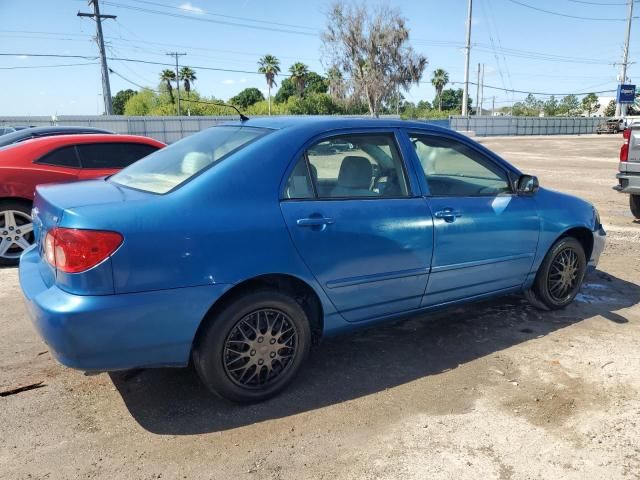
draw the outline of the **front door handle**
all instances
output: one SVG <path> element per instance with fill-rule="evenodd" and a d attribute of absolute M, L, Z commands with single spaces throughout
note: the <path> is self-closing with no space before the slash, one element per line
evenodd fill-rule
<path fill-rule="evenodd" d="M 433 214 L 436 218 L 443 219 L 445 222 L 450 223 L 454 222 L 456 218 L 461 217 L 462 213 L 460 211 L 449 208 L 444 208 L 443 210 L 437 211 Z"/>
<path fill-rule="evenodd" d="M 334 219 L 326 217 L 310 217 L 306 218 L 301 218 L 296 221 L 297 225 L 301 227 L 315 227 L 324 226 L 335 223 Z"/>

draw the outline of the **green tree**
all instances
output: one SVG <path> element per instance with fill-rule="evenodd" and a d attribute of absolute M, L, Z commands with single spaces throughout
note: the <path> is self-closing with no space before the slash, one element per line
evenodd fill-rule
<path fill-rule="evenodd" d="M 558 113 L 559 104 L 555 97 L 555 96 L 552 95 L 548 100 L 544 102 L 543 107 L 543 111 L 546 117 L 549 117 L 557 115 Z"/>
<path fill-rule="evenodd" d="M 137 94 L 137 92 L 131 89 L 127 89 L 118 91 L 112 99 L 113 110 L 115 115 L 124 115 L 125 105 L 130 98 Z"/>
<path fill-rule="evenodd" d="M 583 110 L 587 112 L 587 116 L 591 116 L 591 114 L 599 109 L 600 105 L 598 97 L 595 93 L 588 93 L 582 100 L 582 106 Z"/>
<path fill-rule="evenodd" d="M 603 114 L 607 117 L 611 117 L 615 116 L 616 106 L 616 102 L 613 98 L 605 108 Z"/>
<path fill-rule="evenodd" d="M 276 93 L 274 99 L 276 103 L 286 103 L 289 97 L 296 94 L 296 88 L 290 78 L 284 78 L 280 84 L 280 87 Z"/>
<path fill-rule="evenodd" d="M 247 109 L 249 106 L 261 101 L 265 100 L 264 96 L 260 90 L 256 88 L 246 88 L 236 95 L 229 100 L 231 104 L 241 107 L 243 109 Z"/>
<path fill-rule="evenodd" d="M 161 72 L 160 77 L 161 81 L 165 87 L 168 93 L 172 103 L 174 103 L 173 87 L 172 82 L 176 80 L 176 76 L 174 70 L 166 69 Z"/>
<path fill-rule="evenodd" d="M 309 71 L 306 75 L 305 80 L 305 84 L 304 93 L 327 93 L 329 89 L 329 82 L 328 78 L 322 76 L 313 71 Z"/>
<path fill-rule="evenodd" d="M 308 66 L 301 62 L 296 62 L 289 68 L 290 76 L 292 82 L 296 88 L 298 95 L 302 96 L 304 92 L 309 71 Z"/>
<path fill-rule="evenodd" d="M 197 78 L 194 70 L 186 66 L 180 69 L 179 73 L 180 79 L 183 83 L 184 90 L 189 98 L 191 90 L 192 85 Z"/>
<path fill-rule="evenodd" d="M 439 68 L 433 72 L 431 82 L 434 87 L 436 91 L 436 97 L 439 99 L 438 106 L 439 111 L 442 111 L 442 104 L 441 99 L 442 92 L 444 88 L 449 82 L 449 77 L 447 72 L 443 69 Z"/>
<path fill-rule="evenodd" d="M 407 90 L 411 85 L 419 83 L 427 64 L 427 59 L 422 55 L 415 53 L 409 44 L 409 32 L 406 19 L 400 15 L 399 11 L 386 6 L 372 7 L 370 3 L 353 4 L 342 2 L 335 2 L 332 6 L 327 17 L 327 26 L 322 38 L 327 56 L 327 64 L 337 66 L 350 83 L 351 90 L 362 96 L 366 101 L 371 116 L 378 116 L 384 102 L 392 93 L 402 89 Z"/>
<path fill-rule="evenodd" d="M 433 103 L 436 104 L 441 105 L 443 110 L 454 111 L 460 114 L 462 107 L 463 89 L 447 89 L 442 91 L 442 95 L 436 96 Z M 471 109 L 472 99 L 468 96 L 468 104 Z"/>
<path fill-rule="evenodd" d="M 562 99 L 559 106 L 559 112 L 563 115 L 570 116 L 574 116 L 580 114 L 580 103 L 578 99 L 575 95 L 571 94 L 564 97 Z"/>
<path fill-rule="evenodd" d="M 152 110 L 158 105 L 158 95 L 150 89 L 145 88 L 128 99 L 124 107 L 124 114 L 130 116 L 140 116 L 149 115 Z"/>
<path fill-rule="evenodd" d="M 339 105 L 326 93 L 308 93 L 306 96 L 302 97 L 295 95 L 290 97 L 287 102 L 287 106 L 289 113 L 296 115 L 326 115 L 342 113 L 343 112 Z"/>
<path fill-rule="evenodd" d="M 277 85 L 275 78 L 280 72 L 280 64 L 278 59 L 274 55 L 267 54 L 258 60 L 259 67 L 258 72 L 264 74 L 268 89 L 268 110 L 270 116 L 271 114 L 271 91 L 273 87 Z"/>

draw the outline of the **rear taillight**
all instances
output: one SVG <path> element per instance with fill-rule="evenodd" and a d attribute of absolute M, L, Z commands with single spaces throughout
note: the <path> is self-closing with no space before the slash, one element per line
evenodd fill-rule
<path fill-rule="evenodd" d="M 620 150 L 620 161 L 623 162 L 627 162 L 628 160 L 629 147 L 629 143 L 631 135 L 631 130 L 630 128 L 626 128 L 623 132 L 623 136 L 624 142 Z"/>
<path fill-rule="evenodd" d="M 112 254 L 121 244 L 123 240 L 122 235 L 116 232 L 106 231 L 59 228 L 53 228 L 47 233 L 44 243 L 44 252 L 46 260 L 54 267 L 66 273 L 79 273 L 87 270 L 100 263 Z"/>

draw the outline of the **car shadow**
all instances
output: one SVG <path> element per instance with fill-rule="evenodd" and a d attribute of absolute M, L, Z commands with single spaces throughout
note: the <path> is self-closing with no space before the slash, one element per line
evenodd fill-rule
<path fill-rule="evenodd" d="M 581 292 L 574 303 L 562 311 L 542 312 L 533 308 L 519 295 L 446 309 L 439 312 L 414 316 L 394 324 L 373 328 L 325 341 L 313 349 L 309 359 L 295 381 L 280 395 L 260 404 L 247 406 L 237 405 L 215 397 L 200 382 L 192 368 L 133 370 L 109 374 L 130 413 L 143 428 L 157 434 L 184 435 L 221 431 L 320 408 L 374 393 L 455 368 L 459 365 L 599 315 L 616 324 L 625 324 L 629 320 L 614 311 L 633 306 L 640 301 L 640 286 L 612 276 L 597 270 L 587 278 Z"/>

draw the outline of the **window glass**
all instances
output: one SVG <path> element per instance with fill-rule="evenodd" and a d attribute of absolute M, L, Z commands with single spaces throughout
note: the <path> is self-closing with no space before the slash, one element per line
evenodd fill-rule
<path fill-rule="evenodd" d="M 75 168 L 79 168 L 80 166 L 77 154 L 74 146 L 66 146 L 55 150 L 45 155 L 36 162 L 36 163 L 66 167 Z"/>
<path fill-rule="evenodd" d="M 244 147 L 253 141 L 269 133 L 268 129 L 240 126 L 222 126 L 211 128 L 185 138 L 146 157 L 126 168 L 109 179 L 118 184 L 155 193 L 166 193 L 178 186 L 208 167 L 215 164 Z"/>
<path fill-rule="evenodd" d="M 82 168 L 91 169 L 122 169 L 142 158 L 157 150 L 157 148 L 151 145 L 132 143 L 96 143 L 94 144 L 85 144 L 77 145 L 78 155 L 79 153 Z"/>
<path fill-rule="evenodd" d="M 409 135 L 424 172 L 431 195 L 436 196 L 471 196 L 494 195 L 510 192 L 511 188 L 506 173 L 501 168 L 478 152 L 463 144 L 446 138 L 440 138 L 433 136 Z"/>
<path fill-rule="evenodd" d="M 298 199 L 313 198 L 314 194 L 312 182 L 309 172 L 309 166 L 304 155 L 299 160 L 289 177 L 284 194 L 284 197 L 290 199 Z"/>
<path fill-rule="evenodd" d="M 393 134 L 358 134 L 332 137 L 313 145 L 306 153 L 308 161 L 308 171 L 305 175 L 304 169 L 296 167 L 287 184 L 292 185 L 297 181 L 293 178 L 298 174 L 305 176 L 308 182 L 310 175 L 319 198 L 400 197 L 409 195 L 401 158 L 395 145 Z M 304 189 L 302 179 L 298 180 L 301 189 Z M 308 190 L 302 190 L 305 195 L 309 195 Z"/>

